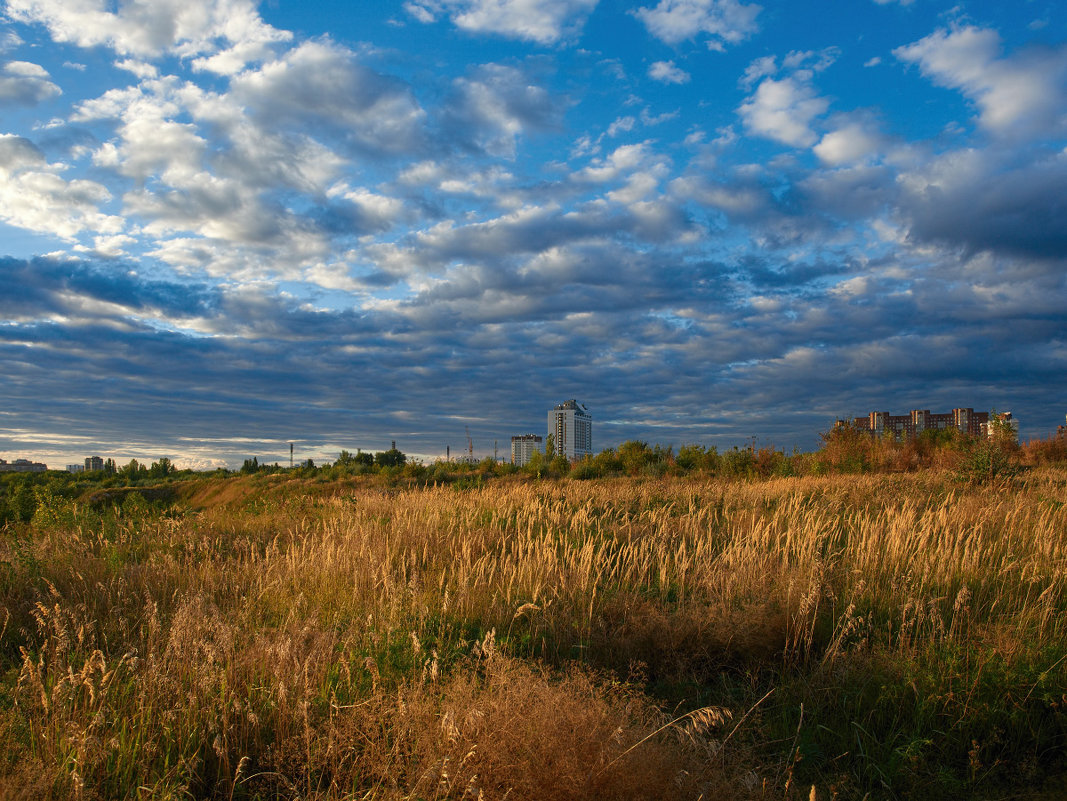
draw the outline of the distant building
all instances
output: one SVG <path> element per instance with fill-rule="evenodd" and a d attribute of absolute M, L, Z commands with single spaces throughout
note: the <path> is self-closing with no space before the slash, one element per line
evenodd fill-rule
<path fill-rule="evenodd" d="M 541 447 L 543 440 L 541 436 L 533 434 L 527 434 L 511 437 L 511 463 L 517 466 L 522 466 L 528 463 L 531 459 L 534 453 L 541 451 Z"/>
<path fill-rule="evenodd" d="M 80 464 L 68 464 L 66 467 L 66 471 L 70 473 L 79 473 L 85 471 L 84 465 Z"/>
<path fill-rule="evenodd" d="M 564 456 L 570 461 L 574 462 L 592 454 L 592 419 L 588 411 L 575 400 L 571 399 L 555 406 L 548 414 L 548 432 L 554 439 L 555 452 Z"/>
<path fill-rule="evenodd" d="M 43 472 L 47 470 L 47 465 L 35 462 L 25 459 L 18 459 L 10 463 L 3 459 L 0 459 L 0 472 Z"/>
<path fill-rule="evenodd" d="M 104 469 L 104 461 L 101 457 L 95 456 L 90 457 L 86 457 L 84 461 L 84 471 L 98 471 Z"/>
<path fill-rule="evenodd" d="M 835 421 L 835 427 L 850 424 L 854 427 L 880 437 L 888 432 L 898 438 L 907 440 L 917 437 L 924 431 L 953 429 L 975 436 L 985 436 L 990 432 L 988 412 L 975 412 L 973 408 L 957 408 L 947 413 L 932 413 L 928 410 L 913 410 L 907 415 L 892 415 L 886 411 L 872 411 L 865 417 L 857 417 L 851 421 L 841 420 Z M 997 416 L 1006 422 L 1018 433 L 1018 421 L 1014 419 L 1011 412 L 1006 412 Z"/>
<path fill-rule="evenodd" d="M 997 414 L 996 419 L 1002 429 L 1009 430 L 1014 438 L 1017 442 L 1019 433 L 1019 424 L 1018 420 L 1014 418 L 1010 411 Z M 992 425 L 987 425 L 987 435 L 992 438 L 995 435 L 997 428 Z"/>

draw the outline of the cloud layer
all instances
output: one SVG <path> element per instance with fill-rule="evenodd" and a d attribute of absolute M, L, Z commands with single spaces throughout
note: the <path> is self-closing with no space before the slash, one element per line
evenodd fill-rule
<path fill-rule="evenodd" d="M 574 396 L 594 410 L 596 449 L 630 438 L 727 446 L 758 436 L 781 446 L 810 446 L 834 418 L 879 409 L 1013 408 L 1031 437 L 1062 423 L 1067 354 L 1067 45 L 975 23 L 922 28 L 905 4 L 871 3 L 865 12 L 895 22 L 871 45 L 801 36 L 783 15 L 733 0 L 669 0 L 622 10 L 587 0 L 415 0 L 355 36 L 310 17 L 300 29 L 243 0 L 109 4 L 8 0 L 0 37 L 0 221 L 11 249 L 0 255 L 0 455 L 73 460 L 88 453 L 238 464 L 247 456 L 282 460 L 292 440 L 317 460 L 343 449 L 398 447 L 431 458 L 459 445 L 469 425 L 480 454 L 507 452 L 508 436 L 542 429 L 545 408 Z M 437 48 L 419 49 L 409 41 L 436 36 Z"/>

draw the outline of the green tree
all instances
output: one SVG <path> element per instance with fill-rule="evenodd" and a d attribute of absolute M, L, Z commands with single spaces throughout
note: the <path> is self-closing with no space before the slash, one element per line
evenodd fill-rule
<path fill-rule="evenodd" d="M 120 475 L 128 479 L 136 478 L 143 473 L 147 472 L 147 468 L 135 459 L 130 459 L 132 460 L 119 471 Z"/>
<path fill-rule="evenodd" d="M 975 438 L 970 448 L 965 454 L 959 477 L 973 483 L 991 483 L 1014 477 L 1020 470 L 1018 457 L 1020 452 L 1016 431 L 1009 416 L 999 414 L 994 410 L 989 413 L 987 436 Z"/>
<path fill-rule="evenodd" d="M 556 454 L 555 451 L 555 443 L 553 434 L 549 433 L 546 438 L 545 443 L 545 452 L 546 460 L 550 462 Z"/>
<path fill-rule="evenodd" d="M 374 463 L 381 467 L 390 467 L 403 466 L 407 458 L 405 454 L 395 447 L 383 452 L 379 452 L 374 455 Z"/>
<path fill-rule="evenodd" d="M 159 478 L 164 477 L 173 473 L 175 469 L 169 458 L 165 457 L 161 457 L 158 461 L 153 463 L 148 471 L 150 476 Z"/>

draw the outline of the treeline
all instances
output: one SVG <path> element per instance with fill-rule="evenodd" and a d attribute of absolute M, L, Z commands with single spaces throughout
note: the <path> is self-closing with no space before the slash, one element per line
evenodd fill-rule
<path fill-rule="evenodd" d="M 926 431 L 911 440 L 875 436 L 846 424 L 822 434 L 820 447 L 813 452 L 787 451 L 770 446 L 718 450 L 715 446 L 683 445 L 677 449 L 631 440 L 574 463 L 556 453 L 535 453 L 529 464 L 519 467 L 487 457 L 477 462 L 462 460 L 424 464 L 395 448 L 379 452 L 341 451 L 335 461 L 318 464 L 308 458 L 292 468 L 259 462 L 257 456 L 246 459 L 239 470 L 216 469 L 211 474 L 221 478 L 236 475 L 285 475 L 289 478 L 333 482 L 367 475 L 390 484 L 417 485 L 449 484 L 461 488 L 478 487 L 493 479 L 511 476 L 535 478 L 585 480 L 601 478 L 689 476 L 747 480 L 758 480 L 778 477 L 910 472 L 927 469 L 954 471 L 959 479 L 974 482 L 1009 478 L 1031 466 L 1067 464 L 1067 436 L 1035 440 L 1019 445 L 1010 431 L 996 432 L 993 437 L 976 437 L 954 430 Z M 0 473 L 0 524 L 31 522 L 36 511 L 57 499 L 73 501 L 97 490 L 148 487 L 206 475 L 202 472 L 176 469 L 167 457 L 149 464 L 133 460 L 120 467 L 109 461 L 104 470 L 84 472 Z"/>
<path fill-rule="evenodd" d="M 57 502 L 72 502 L 90 493 L 101 490 L 157 486 L 163 483 L 182 480 L 202 475 L 194 471 L 176 469 L 169 458 L 164 457 L 148 465 L 135 459 L 120 467 L 109 458 L 101 470 L 72 473 L 65 471 L 48 471 L 40 473 L 0 473 L 0 526 L 9 523 L 29 523 L 41 509 L 50 508 Z"/>

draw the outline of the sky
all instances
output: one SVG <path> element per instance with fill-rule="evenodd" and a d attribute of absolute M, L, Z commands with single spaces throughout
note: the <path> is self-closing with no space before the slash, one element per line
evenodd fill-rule
<path fill-rule="evenodd" d="M 427 461 L 466 450 L 468 430 L 476 456 L 509 455 L 511 435 L 545 432 L 549 408 L 576 397 L 592 414 L 595 452 L 632 438 L 665 445 L 814 447 L 835 419 L 884 411 L 1012 410 L 1024 439 L 1047 436 L 1067 415 L 1067 6 L 1046 0 L 1011 3 L 925 0 L 749 3 L 738 0 L 266 0 L 0 0 L 0 459 L 32 458 L 60 468 L 90 455 L 207 467 L 289 459 L 331 460 L 341 451 L 398 449 Z"/>

